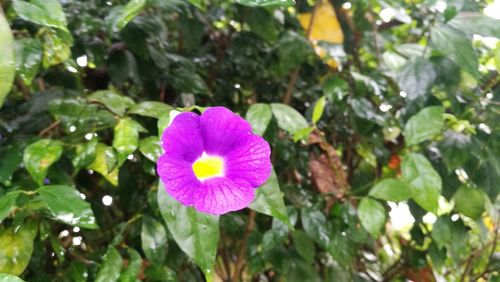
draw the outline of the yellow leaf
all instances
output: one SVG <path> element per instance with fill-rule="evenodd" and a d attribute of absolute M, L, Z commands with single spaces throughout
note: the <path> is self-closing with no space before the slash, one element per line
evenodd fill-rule
<path fill-rule="evenodd" d="M 312 41 L 323 41 L 328 42 L 334 44 L 342 44 L 344 39 L 342 30 L 339 23 L 333 7 L 328 0 L 317 0 L 322 2 L 316 7 L 316 12 L 313 23 L 309 38 Z M 311 19 L 312 13 L 304 13 L 297 16 L 303 28 L 306 30 L 309 28 L 309 24 Z"/>

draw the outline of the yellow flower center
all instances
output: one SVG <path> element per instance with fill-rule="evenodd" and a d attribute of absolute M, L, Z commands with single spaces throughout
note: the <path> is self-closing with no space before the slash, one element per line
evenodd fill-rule
<path fill-rule="evenodd" d="M 196 177 L 201 181 L 214 177 L 219 177 L 224 175 L 224 162 L 222 158 L 217 156 L 209 156 L 203 153 L 203 155 L 194 162 L 192 166 L 193 171 Z"/>

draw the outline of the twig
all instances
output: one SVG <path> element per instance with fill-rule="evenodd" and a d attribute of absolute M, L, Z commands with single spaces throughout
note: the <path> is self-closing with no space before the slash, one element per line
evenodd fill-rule
<path fill-rule="evenodd" d="M 47 127 L 41 131 L 40 132 L 38 136 L 41 137 L 47 134 L 48 133 L 52 130 L 56 128 L 61 122 L 59 119 L 58 121 L 56 121 L 51 124 Z"/>
<path fill-rule="evenodd" d="M 287 86 L 284 97 L 283 98 L 283 103 L 288 105 L 291 101 L 293 91 L 300 72 L 301 66 L 298 66 L 297 68 L 292 71 L 290 80 Z M 323 0 L 318 0 L 315 4 L 311 13 L 311 17 L 306 32 L 306 38 L 309 39 L 311 34 L 316 14 L 317 7 L 318 7 Z"/>
<path fill-rule="evenodd" d="M 247 244 L 249 235 L 252 231 L 255 225 L 255 222 L 256 212 L 250 209 L 247 224 L 242 242 L 239 251 L 237 260 L 235 266 L 235 271 L 233 275 L 232 281 L 239 281 L 239 278 L 242 270 L 245 263 L 245 254 L 247 250 Z"/>

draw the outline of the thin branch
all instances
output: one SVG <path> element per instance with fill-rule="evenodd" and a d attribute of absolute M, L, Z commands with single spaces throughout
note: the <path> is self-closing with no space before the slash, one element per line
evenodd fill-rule
<path fill-rule="evenodd" d="M 247 224 L 242 242 L 239 251 L 237 260 L 235 266 L 235 271 L 233 275 L 232 281 L 238 281 L 244 266 L 247 248 L 247 244 L 249 235 L 252 231 L 255 225 L 255 222 L 256 212 L 250 209 Z"/>
<path fill-rule="evenodd" d="M 40 132 L 38 136 L 41 137 L 45 135 L 57 127 L 61 122 L 59 119 L 58 121 L 56 121 L 51 124 L 47 127 L 41 131 Z"/>

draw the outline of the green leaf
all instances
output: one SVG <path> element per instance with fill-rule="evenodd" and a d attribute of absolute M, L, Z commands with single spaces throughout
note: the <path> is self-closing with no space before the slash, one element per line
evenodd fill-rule
<path fill-rule="evenodd" d="M 485 201 L 484 194 L 481 190 L 465 186 L 461 186 L 454 195 L 453 199 L 455 203 L 455 209 L 459 212 L 473 219 L 477 219 L 481 216 L 485 209 Z"/>
<path fill-rule="evenodd" d="M 32 81 L 39 71 L 42 60 L 42 45 L 40 41 L 36 39 L 28 38 L 24 38 L 15 41 L 16 70 L 17 73 L 22 80 L 25 85 L 31 85 Z"/>
<path fill-rule="evenodd" d="M 90 204 L 82 199 L 79 192 L 73 187 L 61 185 L 49 185 L 37 189 L 41 199 L 47 206 L 55 218 L 60 221 L 73 226 L 77 226 L 90 229 L 96 229 L 97 227 L 95 218 L 91 208 Z"/>
<path fill-rule="evenodd" d="M 51 66 L 57 65 L 65 61 L 70 58 L 71 53 L 72 39 L 70 34 L 64 31 L 60 30 L 45 29 L 41 32 L 43 44 L 43 57 L 42 62 L 44 67 L 48 68 Z"/>
<path fill-rule="evenodd" d="M 314 132 L 314 127 L 307 127 L 302 129 L 301 129 L 294 132 L 293 137 L 293 141 L 296 142 L 297 142 L 301 140 L 307 140 L 310 135 L 313 130 Z"/>
<path fill-rule="evenodd" d="M 151 136 L 140 140 L 139 145 L 139 151 L 148 159 L 156 163 L 156 162 L 161 154 L 162 153 L 162 149 L 159 142 L 159 138 L 155 136 Z"/>
<path fill-rule="evenodd" d="M 317 100 L 314 106 L 313 112 L 312 115 L 312 120 L 313 124 L 315 124 L 319 121 L 323 114 L 326 103 L 326 96 L 323 96 Z"/>
<path fill-rule="evenodd" d="M 407 93 L 407 98 L 411 100 L 424 96 L 428 91 L 434 82 L 436 78 L 436 73 L 433 66 L 431 62 L 425 58 L 419 57 L 411 59 L 407 62 L 397 71 L 396 80 L 401 90 Z"/>
<path fill-rule="evenodd" d="M 293 0 L 237 0 L 237 2 L 243 5 L 252 6 L 273 6 L 280 7 L 278 6 L 285 7 L 295 5 L 295 1 Z"/>
<path fill-rule="evenodd" d="M 24 280 L 23 280 L 18 277 L 12 275 L 0 273 L 0 282 L 24 282 Z"/>
<path fill-rule="evenodd" d="M 76 149 L 75 155 L 72 160 L 72 163 L 76 171 L 80 170 L 80 169 L 90 165 L 95 159 L 96 157 L 96 152 L 98 143 L 97 138 L 95 138 L 90 141 L 85 143 L 81 143 L 77 145 L 75 151 Z"/>
<path fill-rule="evenodd" d="M 5 99 L 11 88 L 14 79 L 15 71 L 14 43 L 13 37 L 10 28 L 9 24 L 6 20 L 3 13 L 2 9 L 0 7 L 0 109 L 3 104 Z"/>
<path fill-rule="evenodd" d="M 431 29 L 431 43 L 434 48 L 442 54 L 448 57 L 467 72 L 475 77 L 479 77 L 478 66 L 478 59 L 473 47 L 470 39 L 461 31 L 446 25 L 442 25 Z"/>
<path fill-rule="evenodd" d="M 66 273 L 67 277 L 71 279 L 71 281 L 76 282 L 87 282 L 88 273 L 88 269 L 84 262 L 78 261 L 73 261 L 69 267 L 67 272 Z"/>
<path fill-rule="evenodd" d="M 116 165 L 117 160 L 113 150 L 114 149 L 102 143 L 98 143 L 95 152 L 95 159 L 87 168 L 95 171 L 99 173 L 105 177 L 112 185 L 117 186 L 118 184 L 118 169 Z"/>
<path fill-rule="evenodd" d="M 142 227 L 141 234 L 141 245 L 147 259 L 152 262 L 156 264 L 163 264 L 166 258 L 167 248 L 168 244 L 166 231 L 164 227 L 160 222 L 155 219 L 151 217 L 143 217 Z"/>
<path fill-rule="evenodd" d="M 134 153 L 138 147 L 139 143 L 139 129 L 141 126 L 135 121 L 129 118 L 124 118 L 119 121 L 114 130 L 113 146 L 116 150 L 118 154 L 118 166 L 120 166 L 130 154 Z"/>
<path fill-rule="evenodd" d="M 404 201 L 410 198 L 411 192 L 408 184 L 404 182 L 397 179 L 383 179 L 372 188 L 369 193 L 370 196 L 383 200 L 397 202 Z"/>
<path fill-rule="evenodd" d="M 311 238 L 322 247 L 326 247 L 330 242 L 330 233 L 327 226 L 328 226 L 326 218 L 324 214 L 320 210 L 316 210 L 309 208 L 303 208 L 301 211 L 301 220 L 304 231 L 308 234 L 310 238 Z"/>
<path fill-rule="evenodd" d="M 47 174 L 49 167 L 54 163 L 61 157 L 63 150 L 63 145 L 61 141 L 49 139 L 43 139 L 31 144 L 24 150 L 23 161 L 26 168 L 34 180 L 38 185 L 42 185 L 45 178 Z"/>
<path fill-rule="evenodd" d="M 306 119 L 297 111 L 293 108 L 287 105 L 279 103 L 272 103 L 271 108 L 272 112 L 277 121 L 279 127 L 284 130 L 291 134 L 308 126 Z"/>
<path fill-rule="evenodd" d="M 37 231 L 36 224 L 33 222 L 26 222 L 19 226 L 11 226 L 10 228 L 0 227 L 0 273 L 14 275 L 18 276 L 22 273 L 28 265 L 33 251 L 33 241 Z"/>
<path fill-rule="evenodd" d="M 187 207 L 181 204 L 167 194 L 164 185 L 160 182 L 158 188 L 158 204 L 161 213 L 174 239 L 179 246 L 188 256 L 192 258 L 205 274 L 208 280 L 211 276 L 213 272 L 219 237 L 219 217 L 207 214 L 199 213 L 192 207 Z"/>
<path fill-rule="evenodd" d="M 410 153 L 404 157 L 401 167 L 402 176 L 404 181 L 409 184 L 412 196 L 416 203 L 426 210 L 435 213 L 437 212 L 438 202 L 442 187 L 442 182 L 440 176 L 434 169 L 429 161 L 422 154 Z"/>
<path fill-rule="evenodd" d="M 120 95 L 111 90 L 101 90 L 94 93 L 88 97 L 88 100 L 92 102 L 98 102 L 106 106 L 109 110 L 117 115 L 122 116 L 125 114 L 126 110 L 135 104 L 133 100 L 126 96 Z"/>
<path fill-rule="evenodd" d="M 500 20 L 487 16 L 481 13 L 469 12 L 463 12 L 454 17 L 449 23 L 452 27 L 463 32 L 468 35 L 471 39 L 474 34 L 478 34 L 482 36 L 489 37 L 493 37 L 500 38 Z"/>
<path fill-rule="evenodd" d="M 112 9 L 106 19 L 109 25 L 112 32 L 118 32 L 121 30 L 131 21 L 142 11 L 146 4 L 146 0 L 130 0 L 127 5 L 123 6 L 117 6 Z"/>
<path fill-rule="evenodd" d="M 256 34 L 261 38 L 269 42 L 274 42 L 277 38 L 279 34 L 279 30 L 278 30 L 276 21 L 273 16 L 270 12 L 263 8 L 256 8 L 251 10 L 246 20 L 251 31 Z"/>
<path fill-rule="evenodd" d="M 298 230 L 293 233 L 293 243 L 295 248 L 301 257 L 305 259 L 307 262 L 311 263 L 314 261 L 315 253 L 315 247 L 314 243 L 310 238 L 305 232 L 301 230 Z"/>
<path fill-rule="evenodd" d="M 129 258 L 127 266 L 121 274 L 119 280 L 121 282 L 134 282 L 138 281 L 138 276 L 141 270 L 141 269 L 143 262 L 141 255 L 134 249 L 130 248 L 127 248 L 127 252 Z"/>
<path fill-rule="evenodd" d="M 403 133 L 405 137 L 405 142 L 408 147 L 412 145 L 417 144 L 423 141 L 431 139 L 441 132 L 442 128 L 444 124 L 444 108 L 440 106 L 432 106 L 423 109 L 415 115 L 410 118 L 406 124 Z"/>
<path fill-rule="evenodd" d="M 17 199 L 20 193 L 20 191 L 12 191 L 0 197 L 0 223 L 8 216 L 15 206 L 16 202 Z"/>
<path fill-rule="evenodd" d="M 151 101 L 147 101 L 136 105 L 130 109 L 128 113 L 133 114 L 138 114 L 138 115 L 150 117 L 158 119 L 163 116 L 168 115 L 173 108 L 170 106 L 166 104 L 159 102 Z"/>
<path fill-rule="evenodd" d="M 362 226 L 366 230 L 374 237 L 378 237 L 383 226 L 384 226 L 386 219 L 386 212 L 382 204 L 376 200 L 366 197 L 360 201 L 358 209 L 358 215 Z"/>
<path fill-rule="evenodd" d="M 41 25 L 49 27 L 53 27 L 64 30 L 67 30 L 67 25 L 65 15 L 62 8 L 61 4 L 56 0 L 32 0 L 29 2 L 18 0 L 13 0 L 13 4 L 14 10 L 22 19 Z"/>
<path fill-rule="evenodd" d="M 304 36 L 299 34 L 294 31 L 289 30 L 283 34 L 279 40 L 278 49 L 278 56 L 279 58 L 278 73 L 285 76 L 289 71 L 298 67 L 307 59 L 308 55 L 312 50 L 310 44 Z"/>
<path fill-rule="evenodd" d="M 103 259 L 103 262 L 100 268 L 94 281 L 97 282 L 112 282 L 117 281 L 120 276 L 121 268 L 122 270 L 123 260 L 119 252 L 114 248 L 110 248 L 106 254 Z"/>
<path fill-rule="evenodd" d="M 19 166 L 23 159 L 23 151 L 22 147 L 18 144 L 4 147 L 4 150 L 0 150 L 0 182 L 6 186 L 10 186 L 12 176 L 15 171 Z"/>
<path fill-rule="evenodd" d="M 451 228 L 452 222 L 449 216 L 447 215 L 443 215 L 438 218 L 433 225 L 431 235 L 434 241 L 439 248 L 441 248 L 445 246 L 450 242 L 451 242 Z"/>
<path fill-rule="evenodd" d="M 498 42 L 496 47 L 494 51 L 494 57 L 496 70 L 500 73 L 500 42 Z"/>
<path fill-rule="evenodd" d="M 277 177 L 275 172 L 273 168 L 270 178 L 263 185 L 256 189 L 255 198 L 248 208 L 250 208 L 256 211 L 276 218 L 286 224 L 290 226 L 290 222 L 287 213 L 283 198 L 283 194 L 280 189 Z"/>
<path fill-rule="evenodd" d="M 258 103 L 251 106 L 248 110 L 246 114 L 245 118 L 252 126 L 254 134 L 262 135 L 264 134 L 272 118 L 272 114 L 271 107 L 267 104 Z"/>

